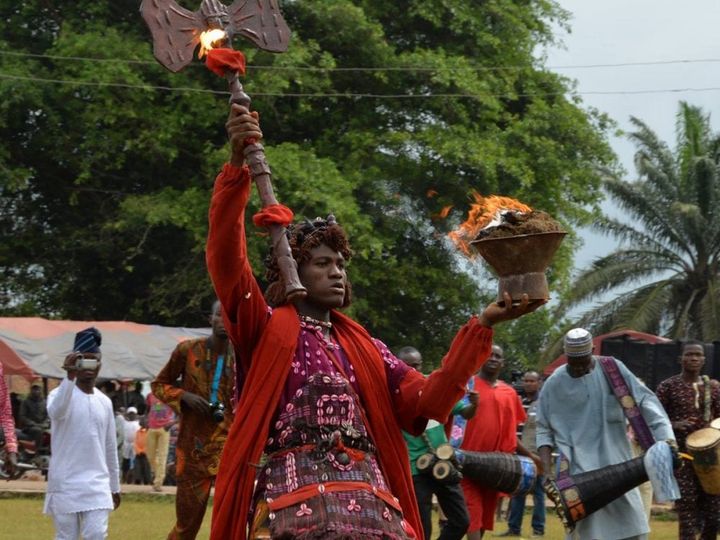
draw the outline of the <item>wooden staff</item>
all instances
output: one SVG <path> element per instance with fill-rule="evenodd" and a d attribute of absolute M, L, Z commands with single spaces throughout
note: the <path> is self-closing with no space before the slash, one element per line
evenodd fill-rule
<path fill-rule="evenodd" d="M 231 49 L 233 36 L 239 34 L 254 43 L 258 48 L 271 52 L 284 52 L 288 46 L 289 31 L 275 0 L 237 0 L 227 7 L 218 0 L 203 0 L 197 13 L 181 8 L 174 0 L 143 0 L 140 10 L 152 33 L 155 57 L 165 68 L 177 73 L 192 61 L 194 51 L 200 42 L 202 33 L 212 30 L 220 30 L 225 33 L 219 40 L 218 46 Z M 270 223 L 268 226 L 281 277 L 285 284 L 285 291 L 288 301 L 293 302 L 305 297 L 307 292 L 299 280 L 296 263 L 292 256 L 284 225 Z M 266 160 L 263 146 L 254 140 L 248 140 L 244 149 L 245 158 L 257 187 L 263 208 L 278 204 L 271 182 L 271 172 Z M 231 94 L 230 102 L 239 104 L 249 109 L 251 101 L 239 81 L 238 70 L 230 69 L 223 73 L 228 82 Z"/>

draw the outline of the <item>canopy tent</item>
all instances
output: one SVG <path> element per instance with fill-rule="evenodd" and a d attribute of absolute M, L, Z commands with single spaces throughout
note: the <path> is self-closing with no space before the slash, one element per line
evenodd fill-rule
<path fill-rule="evenodd" d="M 165 327 L 157 325 L 146 325 L 122 321 L 85 321 L 51 320 L 35 317 L 28 318 L 0 317 L 0 358 L 6 375 L 20 375 L 29 380 L 38 377 L 63 378 L 65 374 L 61 366 L 66 355 L 71 352 L 75 334 L 79 331 L 91 326 L 98 328 L 102 334 L 102 364 L 100 379 L 122 379 L 145 380 L 153 379 L 168 360 L 172 351 L 181 341 L 210 335 L 210 328 Z"/>
<path fill-rule="evenodd" d="M 620 330 L 593 337 L 593 354 L 600 354 L 602 343 L 606 339 L 624 336 L 630 339 L 635 340 L 642 341 L 653 344 L 660 343 L 666 343 L 672 340 L 651 334 L 630 330 Z M 543 372 L 544 376 L 549 376 L 559 367 L 567 362 L 567 358 L 564 353 L 557 357 L 554 361 L 544 368 Z"/>

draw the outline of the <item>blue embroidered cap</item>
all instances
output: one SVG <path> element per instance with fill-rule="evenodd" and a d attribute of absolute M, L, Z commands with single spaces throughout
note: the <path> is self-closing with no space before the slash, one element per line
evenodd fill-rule
<path fill-rule="evenodd" d="M 76 334 L 73 349 L 74 352 L 89 353 L 99 353 L 102 339 L 100 331 L 94 327 L 90 327 L 81 331 Z"/>

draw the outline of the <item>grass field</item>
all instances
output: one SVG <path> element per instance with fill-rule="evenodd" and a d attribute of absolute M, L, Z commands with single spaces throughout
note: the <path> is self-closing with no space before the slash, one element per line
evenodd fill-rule
<path fill-rule="evenodd" d="M 162 540 L 166 537 L 174 522 L 174 498 L 137 494 L 129 494 L 124 497 L 121 507 L 110 515 L 109 540 Z M 53 526 L 50 518 L 42 514 L 43 500 L 42 495 L 22 496 L 9 496 L 5 493 L 0 499 L 0 539 L 5 540 L 37 540 L 53 538 Z M 669 540 L 677 538 L 677 523 L 670 516 L 659 516 L 651 521 L 651 540 Z M 561 540 L 564 534 L 558 519 L 549 513 L 545 539 L 551 540 Z M 209 507 L 198 540 L 206 540 L 209 536 L 209 529 L 211 509 Z M 496 532 L 503 532 L 506 527 L 506 523 L 496 523 Z M 524 521 L 524 533 L 529 535 L 529 515 Z M 437 527 L 435 523 L 433 537 L 437 538 Z M 493 539 L 490 534 L 484 538 Z"/>

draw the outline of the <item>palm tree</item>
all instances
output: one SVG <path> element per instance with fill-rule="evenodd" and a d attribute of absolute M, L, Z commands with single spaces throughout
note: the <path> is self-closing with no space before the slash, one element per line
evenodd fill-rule
<path fill-rule="evenodd" d="M 581 323 L 598 333 L 625 328 L 665 335 L 675 339 L 687 337 L 710 341 L 720 339 L 720 136 L 711 132 L 709 117 L 699 108 L 680 102 L 676 125 L 677 144 L 674 152 L 642 121 L 632 116 L 631 120 L 637 130 L 629 135 L 637 147 L 634 161 L 640 179 L 632 183 L 609 175 L 605 182 L 606 191 L 625 213 L 622 221 L 603 216 L 593 227 L 618 239 L 622 242 L 617 250 L 595 261 L 576 278 L 567 307 L 578 305 L 609 291 L 630 288 L 612 300 L 583 314 Z"/>

